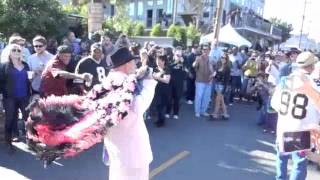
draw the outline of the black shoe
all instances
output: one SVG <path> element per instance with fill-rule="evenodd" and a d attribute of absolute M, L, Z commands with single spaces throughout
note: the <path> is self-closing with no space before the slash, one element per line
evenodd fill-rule
<path fill-rule="evenodd" d="M 15 149 L 11 142 L 7 142 L 6 145 L 7 145 L 7 149 L 9 154 L 13 154 L 16 150 Z"/>
<path fill-rule="evenodd" d="M 218 116 L 215 116 L 211 114 L 210 115 L 208 119 L 210 121 L 214 121 L 218 120 Z"/>
<path fill-rule="evenodd" d="M 230 116 L 228 115 L 222 115 L 222 119 L 225 120 L 229 120 Z"/>
<path fill-rule="evenodd" d="M 256 107 L 257 112 L 258 111 L 261 110 L 262 106 L 260 105 Z"/>
<path fill-rule="evenodd" d="M 162 121 L 156 121 L 155 123 L 156 127 L 162 127 L 166 124 Z"/>

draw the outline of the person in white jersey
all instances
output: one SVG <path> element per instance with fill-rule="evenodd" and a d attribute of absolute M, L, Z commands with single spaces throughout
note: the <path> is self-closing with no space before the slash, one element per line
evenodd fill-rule
<path fill-rule="evenodd" d="M 320 119 L 320 109 L 310 93 L 301 92 L 296 90 L 304 87 L 305 85 L 304 81 L 308 81 L 313 90 L 318 92 L 320 95 L 320 89 L 313 80 L 310 75 L 314 71 L 314 66 L 318 59 L 315 55 L 309 52 L 303 52 L 297 57 L 295 70 L 287 77 L 282 78 L 276 88 L 271 101 L 272 108 L 278 112 L 277 137 L 277 148 L 276 165 L 277 173 L 276 180 L 287 180 L 287 166 L 288 160 L 291 156 L 293 163 L 293 168 L 290 176 L 290 180 L 305 180 L 307 175 L 307 166 L 306 151 L 293 151 L 288 153 L 284 153 L 284 134 L 287 133 L 315 129 L 319 127 Z"/>

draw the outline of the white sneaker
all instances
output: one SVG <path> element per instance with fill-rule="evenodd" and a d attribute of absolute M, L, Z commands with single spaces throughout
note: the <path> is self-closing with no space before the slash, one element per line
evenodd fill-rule
<path fill-rule="evenodd" d="M 187 104 L 192 105 L 193 103 L 193 101 L 189 100 L 188 99 Z"/>
<path fill-rule="evenodd" d="M 196 113 L 195 116 L 196 118 L 200 118 L 200 114 L 198 113 Z"/>
<path fill-rule="evenodd" d="M 165 118 L 168 118 L 166 119 L 170 118 L 170 115 L 169 114 L 165 114 Z"/>
<path fill-rule="evenodd" d="M 210 115 L 210 114 L 206 112 L 202 114 L 202 116 L 209 117 Z"/>
<path fill-rule="evenodd" d="M 179 116 L 178 115 L 174 115 L 173 118 L 175 119 L 179 119 Z"/>

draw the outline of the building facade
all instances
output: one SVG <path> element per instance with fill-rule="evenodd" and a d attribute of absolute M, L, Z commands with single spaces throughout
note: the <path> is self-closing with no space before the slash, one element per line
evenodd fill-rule
<path fill-rule="evenodd" d="M 215 14 L 217 0 L 124 0 L 128 2 L 128 14 L 132 19 L 143 22 L 148 30 L 148 28 L 152 28 L 155 24 L 160 23 L 163 27 L 165 29 L 172 24 L 175 10 L 174 3 L 177 1 L 176 18 L 176 23 L 181 24 L 187 24 L 191 22 L 196 23 L 203 33 L 209 33 L 213 31 L 213 25 Z M 271 22 L 263 18 L 265 0 L 224 0 L 221 22 L 222 26 L 229 23 L 243 36 L 255 45 L 264 47 L 273 45 L 273 44 L 281 42 L 281 30 L 273 25 Z M 114 5 L 110 3 L 104 3 L 104 13 L 105 17 L 113 16 L 117 13 Z M 70 2 L 70 0 L 59 0 L 65 3 Z"/>

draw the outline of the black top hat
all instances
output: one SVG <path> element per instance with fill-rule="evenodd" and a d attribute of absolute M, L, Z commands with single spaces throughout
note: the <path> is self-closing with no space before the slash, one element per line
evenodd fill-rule
<path fill-rule="evenodd" d="M 113 68 L 116 68 L 128 62 L 129 62 L 134 59 L 137 59 L 138 57 L 132 55 L 128 48 L 123 47 L 123 48 L 118 49 L 112 56 L 111 54 L 111 59 L 113 64 Z"/>

